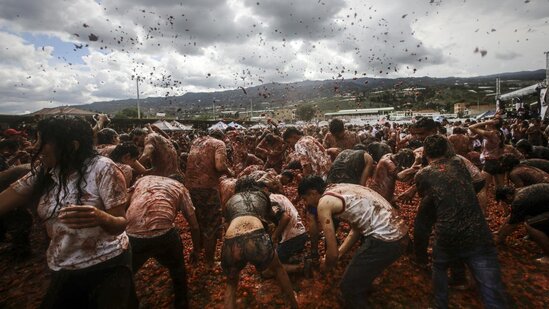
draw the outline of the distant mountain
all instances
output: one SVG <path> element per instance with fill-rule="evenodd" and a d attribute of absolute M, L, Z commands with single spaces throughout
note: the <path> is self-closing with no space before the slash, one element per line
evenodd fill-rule
<path fill-rule="evenodd" d="M 528 81 L 540 81 L 545 79 L 545 70 L 541 69 L 534 71 L 526 71 L 465 78 L 454 77 L 438 78 L 425 77 L 397 78 L 393 79 L 385 78 L 362 78 L 314 81 L 306 81 L 290 83 L 269 83 L 244 89 L 240 88 L 233 90 L 197 93 L 190 92 L 181 96 L 161 97 L 151 97 L 140 100 L 140 105 L 143 111 L 151 109 L 158 111 L 195 110 L 202 110 L 206 107 L 210 107 L 215 103 L 216 107 L 226 110 L 248 107 L 252 101 L 255 107 L 258 103 L 267 102 L 273 107 L 285 106 L 289 104 L 294 104 L 298 102 L 332 97 L 341 94 L 350 93 L 354 94 L 371 92 L 396 87 L 408 88 L 415 87 L 432 87 L 449 86 L 469 84 L 483 85 L 494 85 L 496 76 L 505 80 Z M 107 113 L 112 113 L 130 107 L 135 107 L 137 103 L 136 99 L 121 100 L 97 102 L 79 106 L 80 108 Z"/>

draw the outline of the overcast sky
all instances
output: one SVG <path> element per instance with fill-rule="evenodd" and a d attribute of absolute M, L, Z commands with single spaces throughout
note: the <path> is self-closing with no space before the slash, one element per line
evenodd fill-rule
<path fill-rule="evenodd" d="M 454 76 L 473 76 L 545 68 L 544 52 L 549 50 L 549 0 L 411 0 L 377 1 L 347 0 L 179 0 L 111 0 L 99 1 L 77 0 L 0 0 L 0 113 L 18 114 L 48 107 L 136 97 L 135 76 L 142 77 L 141 97 L 181 95 L 187 92 L 212 91 L 269 83 L 361 77 Z"/>

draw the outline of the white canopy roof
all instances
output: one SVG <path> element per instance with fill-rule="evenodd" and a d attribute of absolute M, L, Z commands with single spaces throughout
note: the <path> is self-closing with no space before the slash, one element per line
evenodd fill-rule
<path fill-rule="evenodd" d="M 245 129 L 245 127 L 235 122 L 232 122 L 228 124 L 228 127 L 232 127 L 238 129 Z"/>
<path fill-rule="evenodd" d="M 248 128 L 252 129 L 262 129 L 267 128 L 267 126 L 263 124 L 259 123 L 254 125 Z"/>
<path fill-rule="evenodd" d="M 208 128 L 208 130 L 222 130 L 222 131 L 226 129 L 229 126 L 221 121 L 217 123 Z"/>
<path fill-rule="evenodd" d="M 153 124 L 153 125 L 164 131 L 177 131 L 182 130 L 176 127 L 175 127 L 168 122 L 166 121 L 160 120 L 154 123 Z"/>
<path fill-rule="evenodd" d="M 187 126 L 178 122 L 174 120 L 171 124 L 173 126 L 180 129 L 180 130 L 187 131 L 191 131 L 193 129 L 192 126 Z"/>

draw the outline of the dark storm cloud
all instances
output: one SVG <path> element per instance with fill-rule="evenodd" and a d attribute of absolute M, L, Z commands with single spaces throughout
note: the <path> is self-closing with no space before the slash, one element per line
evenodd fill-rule
<path fill-rule="evenodd" d="M 332 31 L 335 27 L 334 22 L 334 18 L 337 13 L 344 8 L 345 4 L 344 0 L 336 0 L 332 1 L 324 0 L 320 1 L 316 0 L 304 0 L 298 1 L 284 0 L 280 1 L 276 0 L 266 0 L 262 1 L 250 0 L 245 0 L 246 5 L 251 9 L 253 13 L 257 14 L 262 22 L 268 24 L 269 28 L 267 32 L 268 37 L 273 38 L 299 39 L 312 40 L 332 37 L 339 34 Z"/>

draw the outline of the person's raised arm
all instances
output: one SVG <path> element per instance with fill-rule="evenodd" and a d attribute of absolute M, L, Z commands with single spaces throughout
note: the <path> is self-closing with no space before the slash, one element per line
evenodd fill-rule
<path fill-rule="evenodd" d="M 171 138 L 168 134 L 158 127 L 153 124 L 147 124 L 147 128 L 151 131 L 149 132 L 153 132 L 153 131 L 159 134 L 169 140 L 171 140 Z"/>
<path fill-rule="evenodd" d="M 148 161 L 151 157 L 155 149 L 153 145 L 149 143 L 145 143 L 147 144 L 144 146 L 143 152 L 140 158 L 139 157 L 139 162 L 142 164 Z"/>
<path fill-rule="evenodd" d="M 497 122 L 497 120 L 489 120 L 491 121 L 482 122 L 469 126 L 469 130 L 474 134 L 484 136 L 490 135 L 488 134 L 491 132 L 485 129 L 486 125 L 491 123 L 492 122 Z"/>

